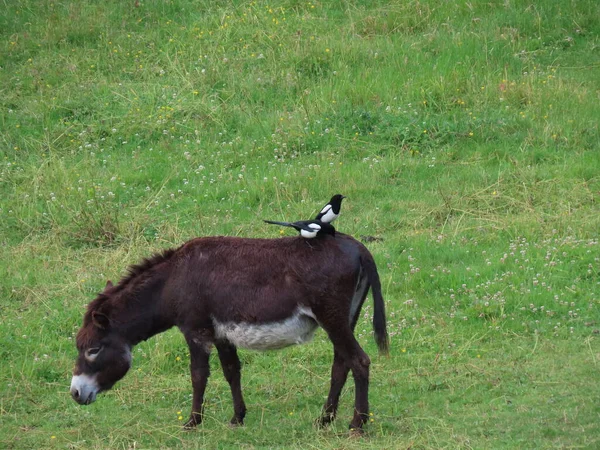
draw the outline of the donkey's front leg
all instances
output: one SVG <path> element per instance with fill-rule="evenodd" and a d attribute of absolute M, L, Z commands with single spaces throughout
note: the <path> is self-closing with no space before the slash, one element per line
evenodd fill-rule
<path fill-rule="evenodd" d="M 213 331 L 206 329 L 184 332 L 184 334 L 190 350 L 190 364 L 193 392 L 192 408 L 189 420 L 185 423 L 184 428 L 190 429 L 202 423 L 204 394 L 210 372 L 209 357 L 213 340 Z"/>

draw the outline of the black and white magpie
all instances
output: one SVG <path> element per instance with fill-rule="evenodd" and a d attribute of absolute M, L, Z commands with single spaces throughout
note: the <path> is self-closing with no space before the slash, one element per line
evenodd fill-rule
<path fill-rule="evenodd" d="M 342 200 L 347 197 L 340 194 L 335 194 L 330 200 L 321 210 L 315 219 L 324 223 L 330 223 L 339 217 L 341 206 Z"/>
<path fill-rule="evenodd" d="M 273 224 L 295 228 L 299 232 L 302 237 L 309 239 L 328 234 L 329 235 L 335 235 L 335 228 L 331 224 L 316 220 L 312 220 L 292 222 L 284 222 L 264 220 L 265 223 Z"/>

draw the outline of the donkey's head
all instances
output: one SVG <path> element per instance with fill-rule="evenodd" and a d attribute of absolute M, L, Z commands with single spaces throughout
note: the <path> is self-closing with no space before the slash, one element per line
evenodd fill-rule
<path fill-rule="evenodd" d="M 74 400 L 80 404 L 91 404 L 96 398 L 97 394 L 110 388 L 127 373 L 131 364 L 131 347 L 117 331 L 110 317 L 110 305 L 109 301 L 113 286 L 110 280 L 99 297 L 89 305 L 83 324 L 77 335 L 76 342 L 79 353 L 73 373 L 70 391 Z"/>

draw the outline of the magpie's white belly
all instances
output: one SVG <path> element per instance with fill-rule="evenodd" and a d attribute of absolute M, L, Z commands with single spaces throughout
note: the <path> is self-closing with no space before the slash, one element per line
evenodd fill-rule
<path fill-rule="evenodd" d="M 338 215 L 334 213 L 333 208 L 332 210 L 330 206 L 330 209 L 325 213 L 321 219 L 321 221 L 326 223 L 330 223 L 335 220 L 338 216 Z"/>
<path fill-rule="evenodd" d="M 216 338 L 226 340 L 238 347 L 256 350 L 265 350 L 278 349 L 308 342 L 312 339 L 315 331 L 318 326 L 314 315 L 310 309 L 302 307 L 297 309 L 292 316 L 281 321 L 258 324 L 252 324 L 244 322 L 238 323 L 229 322 L 221 323 L 213 318 L 213 322 Z"/>
<path fill-rule="evenodd" d="M 317 236 L 318 232 L 318 230 L 312 231 L 308 231 L 303 229 L 303 230 L 300 231 L 301 236 L 305 238 L 313 238 Z"/>

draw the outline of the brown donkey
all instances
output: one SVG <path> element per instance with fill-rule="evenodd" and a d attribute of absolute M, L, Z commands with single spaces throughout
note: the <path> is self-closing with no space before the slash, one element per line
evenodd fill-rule
<path fill-rule="evenodd" d="M 362 305 L 371 287 L 374 301 L 374 336 L 380 352 L 387 352 L 388 344 L 384 306 L 377 268 L 370 252 L 352 237 L 339 233 L 334 236 L 327 235 L 308 241 L 300 237 L 273 239 L 248 239 L 229 237 L 210 237 L 193 239 L 175 250 L 168 250 L 129 269 L 129 274 L 114 287 L 109 281 L 103 292 L 89 304 L 76 340 L 79 353 L 70 389 L 73 399 L 83 405 L 94 401 L 98 393 L 110 389 L 130 368 L 132 346 L 176 325 L 182 331 L 190 349 L 193 398 L 191 414 L 186 427 L 194 427 L 202 421 L 203 399 L 209 373 L 209 357 L 213 343 L 217 350 L 225 377 L 230 385 L 234 406 L 233 424 L 242 424 L 246 413 L 240 382 L 240 364 L 236 347 L 258 350 L 276 349 L 310 341 L 318 325 L 325 330 L 333 344 L 334 352 L 330 390 L 319 423 L 325 425 L 335 418 L 341 391 L 351 369 L 355 383 L 355 408 L 350 427 L 359 430 L 368 417 L 368 388 L 370 359 L 357 342 L 353 333 Z"/>

